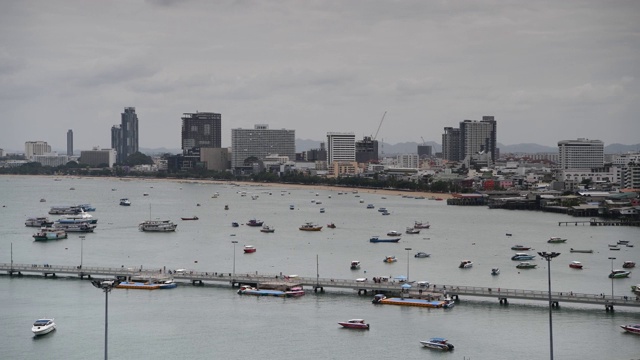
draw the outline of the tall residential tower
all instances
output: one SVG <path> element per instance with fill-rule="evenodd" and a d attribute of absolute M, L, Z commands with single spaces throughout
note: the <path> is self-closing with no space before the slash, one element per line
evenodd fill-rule
<path fill-rule="evenodd" d="M 134 107 L 125 107 L 123 113 L 121 113 L 121 125 L 114 125 L 111 130 L 111 147 L 117 151 L 117 163 L 124 163 L 127 157 L 139 151 L 138 142 L 138 118 Z"/>
<path fill-rule="evenodd" d="M 199 153 L 198 149 L 203 148 L 221 148 L 221 114 L 209 112 L 199 112 L 195 113 L 184 113 L 182 119 L 181 147 L 184 154 L 190 153 Z"/>
<path fill-rule="evenodd" d="M 73 156 L 73 132 L 70 128 L 67 133 L 67 156 Z"/>

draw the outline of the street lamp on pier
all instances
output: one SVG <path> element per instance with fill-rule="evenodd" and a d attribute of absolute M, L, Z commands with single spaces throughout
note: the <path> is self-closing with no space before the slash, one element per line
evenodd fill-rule
<path fill-rule="evenodd" d="M 236 246 L 236 244 L 239 242 L 235 240 L 231 241 L 233 244 L 233 275 L 235 279 L 235 258 L 236 250 L 235 252 Z"/>
<path fill-rule="evenodd" d="M 83 244 L 85 237 L 85 235 L 80 235 L 79 237 L 81 241 L 81 254 L 80 269 L 82 269 L 83 263 Z"/>
<path fill-rule="evenodd" d="M 610 273 L 611 281 L 611 294 L 612 300 L 610 301 L 613 301 L 614 293 L 614 283 L 613 264 L 613 260 L 616 260 L 616 257 L 608 257 L 609 260 L 611 260 L 611 275 Z"/>
<path fill-rule="evenodd" d="M 411 249 L 413 248 L 405 248 L 405 249 L 407 252 L 407 284 L 409 281 L 409 262 L 410 258 L 409 255 L 409 251 L 413 250 Z"/>
<path fill-rule="evenodd" d="M 548 263 L 548 290 L 549 312 L 549 325 L 550 347 L 550 359 L 553 360 L 553 341 L 552 320 L 552 309 L 553 305 L 551 295 L 551 275 L 550 270 L 551 260 L 556 257 L 560 255 L 560 253 L 554 252 L 538 252 L 538 256 L 539 255 L 545 259 Z"/>
<path fill-rule="evenodd" d="M 102 289 L 105 294 L 105 336 L 104 355 L 104 359 L 107 360 L 108 356 L 108 293 L 115 287 L 121 283 L 117 280 L 92 280 L 92 285 L 97 288 Z"/>

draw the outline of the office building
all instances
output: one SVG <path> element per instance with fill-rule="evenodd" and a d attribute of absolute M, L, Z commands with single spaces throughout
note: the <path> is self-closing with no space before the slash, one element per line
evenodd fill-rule
<path fill-rule="evenodd" d="M 419 167 L 419 158 L 417 154 L 401 154 L 403 155 L 398 155 L 397 160 L 397 166 L 401 168 L 416 169 Z"/>
<path fill-rule="evenodd" d="M 123 113 L 121 113 L 121 125 L 114 125 L 111 130 L 111 145 L 117 154 L 116 162 L 120 164 L 124 163 L 129 156 L 139 151 L 138 136 L 138 118 L 134 107 L 125 107 Z"/>
<path fill-rule="evenodd" d="M 366 136 L 361 140 L 355 142 L 355 150 L 356 162 L 361 163 L 365 163 L 378 162 L 379 158 L 378 147 L 378 140 L 373 140 L 370 136 Z"/>
<path fill-rule="evenodd" d="M 43 166 L 49 166 L 54 167 L 66 165 L 70 161 L 69 156 L 65 155 L 59 155 L 56 153 L 49 153 L 41 155 L 35 155 L 32 157 L 33 161 L 39 163 Z"/>
<path fill-rule="evenodd" d="M 34 155 L 42 155 L 46 154 L 51 153 L 51 146 L 49 146 L 47 142 L 43 141 L 26 141 L 25 144 L 25 159 L 32 160 Z"/>
<path fill-rule="evenodd" d="M 443 145 L 443 155 L 444 159 L 452 161 L 469 161 L 473 162 L 473 157 L 477 155 L 489 155 L 487 156 L 481 156 L 484 162 L 488 161 L 494 164 L 499 155 L 496 147 L 497 139 L 497 125 L 494 116 L 483 116 L 481 121 L 473 120 L 465 120 L 460 123 L 460 128 L 444 127 L 445 132 L 442 137 Z"/>
<path fill-rule="evenodd" d="M 184 113 L 182 119 L 182 125 L 181 146 L 184 155 L 190 150 L 202 148 L 221 148 L 221 114 L 208 112 L 198 112 L 196 113 Z"/>
<path fill-rule="evenodd" d="M 117 157 L 116 150 L 112 149 L 100 149 L 95 146 L 92 150 L 82 151 L 80 157 L 79 162 L 82 164 L 86 164 L 93 167 L 97 167 L 105 164 L 109 167 L 113 167 L 116 162 Z"/>
<path fill-rule="evenodd" d="M 269 126 L 265 124 L 256 124 L 253 129 L 232 129 L 231 140 L 232 144 L 231 157 L 231 167 L 235 169 L 246 167 L 247 168 L 253 167 L 253 164 L 257 162 L 263 162 L 266 157 L 270 155 L 286 156 L 290 159 L 296 159 L 295 146 L 295 130 L 279 129 L 269 129 Z"/>
<path fill-rule="evenodd" d="M 417 148 L 417 153 L 420 158 L 423 158 L 430 157 L 433 155 L 432 150 L 432 146 L 428 145 L 418 145 Z"/>
<path fill-rule="evenodd" d="M 70 128 L 67 133 L 67 156 L 73 156 L 73 132 Z"/>
<path fill-rule="evenodd" d="M 332 164 L 334 162 L 355 162 L 356 158 L 355 143 L 355 133 L 349 133 L 329 132 L 327 135 L 327 160 L 328 164 Z"/>
<path fill-rule="evenodd" d="M 600 168 L 604 166 L 604 143 L 599 140 L 591 140 L 583 138 L 579 138 L 576 140 L 563 140 L 558 142 L 559 164 L 559 169 L 563 170 L 568 169 L 577 169 Z"/>

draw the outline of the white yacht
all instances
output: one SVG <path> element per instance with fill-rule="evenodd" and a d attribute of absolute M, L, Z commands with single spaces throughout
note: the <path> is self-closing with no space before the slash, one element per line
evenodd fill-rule
<path fill-rule="evenodd" d="M 44 335 L 49 333 L 54 330 L 55 330 L 56 326 L 54 322 L 54 321 L 53 317 L 52 319 L 39 319 L 35 321 L 32 327 L 32 332 L 36 335 Z"/>

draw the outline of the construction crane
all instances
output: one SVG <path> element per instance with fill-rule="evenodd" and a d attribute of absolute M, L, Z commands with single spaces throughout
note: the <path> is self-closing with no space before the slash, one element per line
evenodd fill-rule
<path fill-rule="evenodd" d="M 423 140 L 423 145 L 426 145 L 426 143 L 423 137 L 421 135 L 422 142 Z"/>
<path fill-rule="evenodd" d="M 378 134 L 384 119 L 386 115 L 387 111 L 385 111 L 383 115 L 379 125 L 375 134 L 372 139 L 372 140 L 376 140 Z"/>

